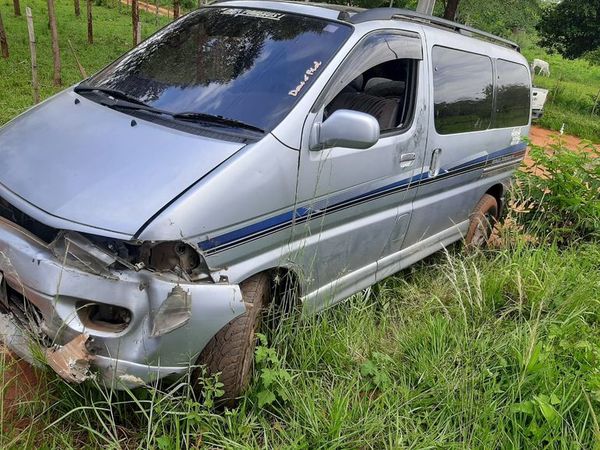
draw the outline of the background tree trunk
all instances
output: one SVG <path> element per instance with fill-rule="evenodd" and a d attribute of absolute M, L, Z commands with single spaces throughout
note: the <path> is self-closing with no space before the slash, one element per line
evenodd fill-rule
<path fill-rule="evenodd" d="M 132 22 L 133 42 L 133 46 L 139 45 L 139 33 L 138 35 L 139 27 L 139 11 L 138 0 L 132 0 L 131 6 Z"/>
<path fill-rule="evenodd" d="M 88 42 L 89 44 L 93 44 L 93 27 L 92 6 L 92 0 L 87 0 L 86 4 L 87 10 L 87 28 Z"/>
<path fill-rule="evenodd" d="M 459 0 L 447 0 L 447 1 L 444 12 L 444 18 L 448 20 L 454 21 L 456 18 L 457 9 L 458 9 Z"/>
<path fill-rule="evenodd" d="M 7 39 L 2 19 L 1 12 L 0 13 L 0 50 L 3 58 L 8 58 L 9 56 L 9 51 Z"/>
<path fill-rule="evenodd" d="M 74 0 L 74 9 L 75 15 L 76 17 L 80 17 L 80 0 Z"/>
<path fill-rule="evenodd" d="M 20 0 L 13 0 L 14 12 L 15 16 L 21 16 L 20 4 Z"/>
<path fill-rule="evenodd" d="M 173 0 L 173 19 L 176 20 L 180 15 L 180 0 Z"/>
<path fill-rule="evenodd" d="M 47 0 L 48 8 L 48 12 L 50 28 L 52 49 L 53 57 L 54 71 L 53 80 L 54 86 L 61 86 L 61 64 L 60 51 L 58 39 L 58 35 L 54 0 Z"/>
<path fill-rule="evenodd" d="M 35 104 L 39 103 L 40 99 L 39 89 L 39 85 L 37 73 L 37 64 L 36 45 L 34 27 L 32 13 L 30 7 L 26 7 L 26 14 L 28 30 L 31 59 L 32 78 L 33 98 Z"/>

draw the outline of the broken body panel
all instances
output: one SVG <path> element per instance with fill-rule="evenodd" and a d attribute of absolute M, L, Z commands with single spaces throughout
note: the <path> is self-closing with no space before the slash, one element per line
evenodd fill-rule
<path fill-rule="evenodd" d="M 19 333 L 26 333 L 38 340 L 43 336 L 49 347 L 68 344 L 84 334 L 91 339 L 86 348 L 94 355 L 89 358 L 100 371 L 102 378 L 110 382 L 133 376 L 141 383 L 148 382 L 167 376 L 185 373 L 195 361 L 195 357 L 217 331 L 245 311 L 239 287 L 235 285 L 214 283 L 186 283 L 172 276 L 155 274 L 147 271 L 113 271 L 114 279 L 92 274 L 66 265 L 55 256 L 44 242 L 19 226 L 0 217 L 0 266 L 4 275 L 3 294 L 4 300 L 10 303 L 1 315 L 2 322 L 16 322 L 16 327 L 2 328 L 3 340 L 20 355 L 32 360 L 29 340 L 20 338 Z M 192 303 L 190 319 L 182 327 L 160 336 L 151 336 L 154 315 L 175 287 L 181 287 L 190 297 Z M 97 323 L 91 326 L 82 315 L 82 302 L 98 303 L 126 308 L 132 315 L 125 329 L 116 332 L 108 326 Z M 57 351 L 46 354 L 52 366 L 64 367 L 64 363 L 56 362 Z M 77 354 L 81 353 L 81 346 L 71 345 Z M 14 307 L 23 311 L 22 316 Z M 75 355 L 74 360 L 82 359 Z"/>

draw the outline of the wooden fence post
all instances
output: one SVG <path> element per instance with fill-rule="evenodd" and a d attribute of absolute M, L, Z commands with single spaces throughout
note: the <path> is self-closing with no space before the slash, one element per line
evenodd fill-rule
<path fill-rule="evenodd" d="M 20 0 L 13 0 L 14 12 L 15 16 L 21 16 L 20 4 Z"/>
<path fill-rule="evenodd" d="M 180 15 L 180 0 L 173 0 L 173 19 L 176 20 Z"/>
<path fill-rule="evenodd" d="M 80 0 L 74 0 L 74 9 L 75 15 L 76 17 L 80 17 Z"/>
<path fill-rule="evenodd" d="M 74 48 L 70 40 L 71 39 L 67 39 L 68 44 L 75 60 L 79 71 L 83 79 L 87 78 L 87 74 L 84 68 L 81 64 L 78 58 Z"/>
<path fill-rule="evenodd" d="M 87 28 L 88 42 L 89 44 L 93 44 L 93 27 L 92 6 L 92 0 L 87 0 L 86 2 L 87 14 Z"/>
<path fill-rule="evenodd" d="M 133 46 L 139 45 L 139 13 L 138 0 L 132 0 L 131 6 L 132 24 L 133 42 Z"/>
<path fill-rule="evenodd" d="M 62 84 L 61 79 L 61 64 L 60 51 L 58 39 L 58 35 L 54 0 L 47 0 L 49 20 L 51 36 L 51 41 L 53 57 L 54 73 L 53 78 L 53 82 L 54 86 L 59 86 Z"/>
<path fill-rule="evenodd" d="M 159 17 L 159 8 L 160 8 L 159 4 L 159 0 L 155 0 L 155 25 L 158 25 Z"/>
<path fill-rule="evenodd" d="M 4 26 L 3 24 L 1 12 L 0 13 L 0 50 L 3 58 L 8 58 L 9 56 L 9 51 L 7 38 Z"/>
<path fill-rule="evenodd" d="M 26 16 L 28 29 L 31 58 L 32 80 L 33 95 L 33 99 L 35 104 L 39 103 L 40 99 L 39 89 L 39 85 L 37 73 L 37 64 L 36 47 L 35 34 L 32 13 L 30 7 L 26 7 Z"/>

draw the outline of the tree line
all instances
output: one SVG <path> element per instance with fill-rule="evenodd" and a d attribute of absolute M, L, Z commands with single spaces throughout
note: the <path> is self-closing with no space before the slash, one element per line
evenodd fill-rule
<path fill-rule="evenodd" d="M 590 53 L 594 54 L 600 64 L 600 0 L 563 0 L 558 3 L 550 3 L 538 0 L 438 0 L 433 14 L 451 20 L 455 20 L 508 38 L 517 31 L 537 33 L 539 37 L 539 44 L 550 51 L 556 51 L 568 58 L 577 58 Z M 61 86 L 61 60 L 54 0 L 47 0 L 48 14 L 48 25 L 50 30 L 54 67 L 53 83 L 57 86 Z M 365 8 L 382 7 L 398 7 L 415 9 L 418 0 L 329 0 L 329 3 L 346 4 Z M 132 31 L 132 45 L 138 45 L 141 41 L 141 32 L 139 16 L 139 0 L 125 0 L 131 7 Z M 181 14 L 182 4 L 187 8 L 200 7 L 205 0 L 172 0 L 170 13 L 175 21 Z M 93 0 L 86 0 L 87 40 L 90 45 L 94 43 L 93 12 Z M 0 12 L 0 53 L 3 58 L 9 58 L 9 43 Z M 30 35 L 30 45 L 32 53 L 32 71 L 36 66 L 34 59 L 35 47 L 35 35 L 31 26 Z M 22 16 L 20 0 L 13 0 L 14 16 Z M 81 14 L 80 0 L 73 0 L 74 15 L 79 18 Z M 85 72 L 81 66 L 69 40 L 69 44 L 83 76 Z M 157 16 L 161 7 L 160 0 L 153 0 Z M 122 0 L 115 0 L 120 9 Z M 109 0 L 95 0 L 100 4 Z"/>

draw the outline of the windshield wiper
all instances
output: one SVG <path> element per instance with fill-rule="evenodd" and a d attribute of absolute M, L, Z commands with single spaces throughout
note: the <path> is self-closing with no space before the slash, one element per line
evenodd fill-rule
<path fill-rule="evenodd" d="M 74 89 L 76 93 L 97 92 L 107 95 L 111 100 L 110 102 L 100 102 L 106 106 L 117 109 L 126 109 L 140 111 L 169 116 L 176 120 L 187 121 L 199 123 L 210 123 L 222 125 L 230 127 L 240 128 L 265 134 L 263 129 L 247 123 L 233 119 L 211 114 L 194 112 L 187 112 L 175 113 L 150 106 L 134 97 L 115 89 L 88 86 L 79 86 Z"/>
<path fill-rule="evenodd" d="M 124 100 L 128 102 L 133 103 L 137 105 L 147 106 L 151 108 L 143 102 L 135 97 L 116 89 L 99 87 L 82 85 L 74 87 L 74 91 L 77 93 L 96 92 L 108 95 L 114 99 Z"/>
<path fill-rule="evenodd" d="M 222 116 L 204 113 L 192 112 L 182 112 L 180 113 L 173 113 L 172 117 L 179 120 L 199 122 L 205 122 L 225 125 L 226 126 L 241 128 L 262 133 L 266 133 L 263 129 L 239 120 L 222 117 Z"/>

